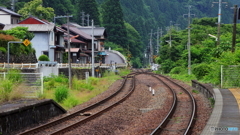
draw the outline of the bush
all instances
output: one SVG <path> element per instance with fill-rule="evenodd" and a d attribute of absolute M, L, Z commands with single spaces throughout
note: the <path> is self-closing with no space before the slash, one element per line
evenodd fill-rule
<path fill-rule="evenodd" d="M 58 86 L 55 90 L 55 94 L 54 92 L 56 101 L 61 103 L 62 101 L 68 97 L 69 93 L 69 89 L 65 86 Z"/>
<path fill-rule="evenodd" d="M 74 107 L 79 104 L 79 102 L 77 98 L 70 96 L 72 97 L 70 97 L 63 101 L 65 102 L 63 103 L 65 107 L 66 106 L 67 108 L 71 108 Z"/>
<path fill-rule="evenodd" d="M 10 94 L 12 92 L 13 86 L 13 82 L 9 80 L 5 79 L 7 80 L 2 80 L 0 86 L 0 99 L 1 101 L 5 101 L 9 100 Z"/>
<path fill-rule="evenodd" d="M 202 63 L 198 65 L 196 65 L 193 69 L 193 71 L 192 71 L 194 75 L 195 75 L 198 80 L 200 80 L 206 75 L 210 72 L 211 69 L 209 65 L 210 64 Z"/>
<path fill-rule="evenodd" d="M 40 56 L 39 56 L 38 60 L 41 61 L 50 61 L 48 56 L 46 55 L 42 55 Z"/>
<path fill-rule="evenodd" d="M 175 68 L 171 69 L 170 73 L 173 74 L 179 74 L 187 72 L 185 71 L 187 70 L 182 67 L 173 67 Z"/>
<path fill-rule="evenodd" d="M 98 83 L 99 79 L 98 78 L 90 77 L 89 76 L 89 81 L 91 85 L 96 85 Z"/>
<path fill-rule="evenodd" d="M 0 47 L 0 51 L 5 54 L 7 52 L 5 48 L 4 47 Z"/>
<path fill-rule="evenodd" d="M 18 83 L 22 82 L 22 75 L 21 75 L 19 70 L 14 69 L 10 69 L 12 70 L 9 70 L 7 75 L 6 76 L 7 79 L 13 81 L 11 82 L 16 82 L 14 83 L 18 82 Z"/>

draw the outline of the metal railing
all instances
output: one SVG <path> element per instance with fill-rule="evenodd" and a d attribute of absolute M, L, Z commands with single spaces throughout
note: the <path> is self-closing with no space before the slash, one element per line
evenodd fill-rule
<path fill-rule="evenodd" d="M 53 67 L 64 68 L 68 68 L 69 64 L 67 63 L 61 63 L 46 61 L 40 61 L 42 62 L 34 63 L 0 63 L 0 68 L 7 69 L 7 68 L 16 69 L 34 69 L 39 68 L 43 66 L 48 67 Z M 101 64 L 100 66 L 100 63 L 95 63 L 94 65 L 95 67 L 106 68 L 110 68 L 114 66 L 119 67 L 125 67 L 128 65 L 124 63 L 114 64 Z M 76 68 L 91 68 L 92 66 L 92 64 L 73 63 L 71 63 L 71 67 Z"/>

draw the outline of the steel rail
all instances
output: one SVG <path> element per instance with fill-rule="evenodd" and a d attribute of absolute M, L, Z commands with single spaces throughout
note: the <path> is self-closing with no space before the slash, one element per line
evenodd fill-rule
<path fill-rule="evenodd" d="M 52 127 L 56 125 L 64 122 L 77 116 L 81 113 L 87 112 L 87 111 L 92 109 L 100 105 L 116 96 L 123 88 L 129 75 L 128 75 L 124 77 L 124 81 L 123 82 L 117 91 L 111 95 L 96 103 L 88 106 L 76 112 L 74 112 L 74 113 L 59 119 L 53 121 L 36 127 L 28 130 L 21 133 L 18 134 L 20 135 L 25 135 L 32 134 L 40 132 L 45 129 Z M 130 74 L 133 75 L 134 75 L 134 74 Z M 138 73 L 134 73 L 136 74 Z"/>
<path fill-rule="evenodd" d="M 131 90 L 130 89 L 129 93 L 126 94 L 123 98 L 116 102 L 111 105 L 103 110 L 100 111 L 80 121 L 68 126 L 63 129 L 61 129 L 50 134 L 51 135 L 57 135 L 62 134 L 66 132 L 71 131 L 73 129 L 74 129 L 82 124 L 83 124 L 97 117 L 98 117 L 112 108 L 123 102 L 125 100 L 132 94 L 135 88 L 135 74 L 133 77 L 132 83 L 133 82 Z"/>
<path fill-rule="evenodd" d="M 153 75 L 152 76 L 154 77 L 164 84 L 167 88 L 168 87 L 173 95 L 173 102 L 171 106 L 171 108 L 166 116 L 163 120 L 159 125 L 151 134 L 151 135 L 155 135 L 160 134 L 163 130 L 163 129 L 167 124 L 169 121 L 169 120 L 173 115 L 177 106 L 177 99 L 176 92 L 168 85 L 159 78 Z"/>
<path fill-rule="evenodd" d="M 150 73 L 150 74 L 160 76 L 166 79 L 179 87 L 187 93 L 185 94 L 188 94 L 192 101 L 191 103 L 192 107 L 192 111 L 190 121 L 189 119 L 188 125 L 185 131 L 184 130 L 184 135 L 188 135 L 191 134 L 191 128 L 194 124 L 195 120 L 194 119 L 196 116 L 196 103 L 194 98 L 192 94 L 187 90 L 180 85 L 174 82 L 168 78 L 162 75 Z M 168 117 L 172 115 L 167 115 L 164 120 L 151 134 L 152 135 L 156 135 L 161 133 L 165 125 L 167 124 L 170 117 Z"/>

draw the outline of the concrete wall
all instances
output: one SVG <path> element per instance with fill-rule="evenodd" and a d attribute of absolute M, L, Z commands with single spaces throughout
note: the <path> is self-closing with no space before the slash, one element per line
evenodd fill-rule
<path fill-rule="evenodd" d="M 36 58 L 38 59 L 40 55 L 44 54 L 43 53 L 43 51 L 48 51 L 49 49 L 48 38 L 48 34 L 47 32 L 43 33 L 44 32 L 40 33 L 34 33 L 35 36 L 31 41 L 33 47 L 36 51 Z"/>
<path fill-rule="evenodd" d="M 29 105 L 23 105 L 27 103 L 27 102 L 22 104 L 22 106 L 19 105 L 19 108 L 12 110 L 9 111 L 9 110 L 1 112 L 0 115 L 0 134 L 7 135 L 16 134 L 14 133 L 20 130 L 26 129 L 27 127 L 31 127 L 31 125 L 38 124 L 52 117 L 54 117 L 61 114 L 66 113 L 66 110 L 65 110 L 55 102 L 53 100 L 45 99 L 47 100 L 36 101 L 36 102 Z"/>
<path fill-rule="evenodd" d="M 51 74 L 55 75 L 59 75 L 59 71 L 57 67 L 51 67 L 41 66 L 39 69 L 40 74 L 42 71 L 44 77 L 45 76 L 50 76 Z"/>

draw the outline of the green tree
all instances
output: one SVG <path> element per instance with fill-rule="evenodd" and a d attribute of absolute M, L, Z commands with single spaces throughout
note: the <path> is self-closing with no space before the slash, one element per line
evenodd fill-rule
<path fill-rule="evenodd" d="M 133 67 L 138 68 L 142 66 L 141 61 L 142 63 L 143 54 L 142 56 L 143 48 L 143 42 L 142 42 L 140 34 L 137 32 L 135 28 L 128 23 L 125 23 L 126 28 L 127 32 L 128 45 L 127 50 L 128 48 L 128 52 L 129 50 L 131 55 L 132 54 L 131 60 L 132 58 L 132 63 Z"/>
<path fill-rule="evenodd" d="M 72 15 L 74 16 L 68 19 L 73 20 L 73 18 L 78 18 L 75 14 L 75 8 L 71 1 L 69 0 L 43 0 L 43 6 L 46 7 L 50 7 L 54 9 L 54 12 L 56 16 L 67 15 Z M 62 24 L 66 22 L 66 19 L 62 18 L 63 19 L 56 19 L 56 21 L 58 24 Z"/>
<path fill-rule="evenodd" d="M 10 8 L 11 4 L 11 1 L 9 0 L 0 0 L 0 6 L 4 6 L 5 7 Z"/>
<path fill-rule="evenodd" d="M 43 4 L 42 0 L 34 0 L 24 4 L 24 7 L 19 10 L 18 13 L 23 16 L 23 19 L 27 18 L 30 14 L 31 15 L 38 17 L 40 19 L 52 20 L 54 16 L 54 9 L 49 7 L 46 8 L 41 5 Z"/>
<path fill-rule="evenodd" d="M 126 48 L 128 43 L 127 42 L 127 34 L 126 29 L 124 23 L 123 15 L 121 6 L 119 0 L 107 0 L 102 6 L 102 14 L 103 26 L 105 27 L 108 34 L 108 40 L 111 42 L 113 42 L 120 45 L 125 48 Z"/>
<path fill-rule="evenodd" d="M 78 5 L 78 9 L 79 7 L 78 11 L 79 21 L 78 21 L 81 25 L 80 21 L 81 23 L 81 12 L 84 12 L 85 15 L 89 14 L 90 15 L 89 18 L 90 20 L 94 20 L 94 25 L 100 25 L 100 18 L 99 20 L 100 15 L 98 10 L 98 6 L 95 0 L 79 0 Z"/>
<path fill-rule="evenodd" d="M 24 39 L 26 38 L 30 40 L 35 36 L 32 33 L 28 32 L 28 28 L 26 27 L 16 27 L 9 30 L 7 30 L 0 32 L 0 33 L 4 33 L 5 35 L 3 39 L 2 37 L 2 40 L 0 36 L 0 44 L 2 47 L 7 48 L 7 42 L 10 41 L 19 41 L 19 39 Z M 25 46 L 22 44 L 11 44 L 10 47 L 10 54 L 20 55 L 21 54 L 28 54 L 35 53 L 35 50 L 33 49 L 31 44 L 27 46 Z M 1 44 L 1 43 L 3 43 L 5 44 Z"/>

